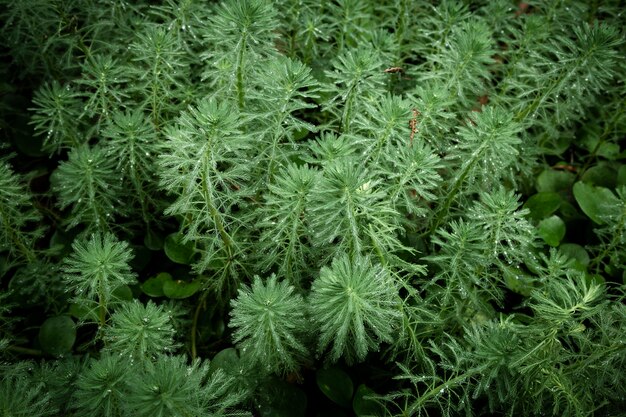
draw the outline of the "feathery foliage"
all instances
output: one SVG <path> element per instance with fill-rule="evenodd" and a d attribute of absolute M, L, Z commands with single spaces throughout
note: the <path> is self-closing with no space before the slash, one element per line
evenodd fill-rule
<path fill-rule="evenodd" d="M 198 0 L 0 0 L 0 91 L 0 414 L 39 416 L 219 416 L 302 417 L 310 415 L 383 416 L 620 416 L 626 408 L 626 291 L 626 168 L 623 161 L 626 118 L 625 16 L 622 1 L 400 0 L 235 0 L 209 3 Z"/>

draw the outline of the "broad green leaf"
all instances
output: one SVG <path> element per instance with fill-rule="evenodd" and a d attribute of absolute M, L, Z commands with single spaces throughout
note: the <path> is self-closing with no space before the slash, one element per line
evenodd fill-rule
<path fill-rule="evenodd" d="M 131 288 L 127 285 L 122 285 L 120 286 L 119 286 L 114 290 L 112 294 L 114 299 L 121 301 L 129 301 L 133 299 L 133 294 Z"/>
<path fill-rule="evenodd" d="M 504 270 L 505 285 L 512 291 L 525 296 L 529 296 L 532 291 L 535 287 L 534 282 L 535 284 L 536 279 L 532 276 L 522 271 L 521 269 L 507 266 Z"/>
<path fill-rule="evenodd" d="M 353 409 L 357 417 L 378 417 L 383 415 L 383 410 L 380 404 L 366 397 L 375 396 L 375 392 L 362 383 L 357 389 L 353 401 Z"/>
<path fill-rule="evenodd" d="M 565 235 L 566 229 L 565 224 L 561 218 L 555 215 L 550 217 L 542 220 L 539 224 L 538 228 L 538 232 L 541 238 L 549 245 L 554 247 L 558 246 L 561 241 Z"/>
<path fill-rule="evenodd" d="M 163 284 L 167 281 L 172 281 L 172 277 L 169 273 L 165 272 L 161 272 L 155 276 L 150 278 L 144 282 L 141 286 L 141 290 L 147 295 L 153 297 L 160 297 L 164 296 L 163 288 Z"/>
<path fill-rule="evenodd" d="M 163 292 L 166 297 L 174 299 L 182 299 L 187 298 L 195 294 L 202 286 L 202 279 L 198 278 L 190 282 L 185 281 L 181 280 L 165 280 L 163 283 Z"/>
<path fill-rule="evenodd" d="M 74 344 L 76 337 L 76 329 L 74 321 L 68 315 L 62 315 L 48 318 L 42 325 L 39 331 L 39 342 L 43 351 L 54 356 L 60 356 L 70 352 Z"/>
<path fill-rule="evenodd" d="M 609 189 L 602 187 L 597 187 L 581 182 L 577 182 L 573 188 L 574 197 L 584 213 L 597 224 L 604 224 L 608 218 L 619 214 L 620 201 Z"/>
<path fill-rule="evenodd" d="M 307 400 L 307 396 L 301 389 L 294 385 L 290 384 L 278 379 L 274 379 L 264 384 L 260 394 L 259 407 L 259 413 L 261 417 L 304 417 L 306 414 Z"/>
<path fill-rule="evenodd" d="M 612 167 L 606 164 L 600 164 L 587 169 L 581 178 L 583 182 L 597 186 L 605 187 L 610 189 L 615 188 L 617 180 L 617 174 L 616 170 Z"/>
<path fill-rule="evenodd" d="M 165 252 L 169 259 L 177 263 L 186 265 L 190 264 L 192 259 L 194 255 L 194 248 L 192 243 L 188 243 L 184 244 L 181 241 L 181 235 L 178 233 L 172 233 L 165 238 L 164 247 Z"/>
<path fill-rule="evenodd" d="M 218 368 L 223 370 L 227 375 L 234 376 L 238 374 L 241 367 L 241 361 L 237 352 L 236 348 L 226 348 L 217 353 L 211 361 L 210 364 L 210 369 L 209 367 L 211 373 L 215 372 Z"/>
<path fill-rule="evenodd" d="M 319 369 L 316 373 L 316 381 L 319 388 L 329 399 L 342 406 L 346 407 L 350 407 L 354 390 L 353 384 L 348 374 L 336 367 L 332 367 L 327 369 Z"/>
<path fill-rule="evenodd" d="M 537 177 L 536 186 L 538 192 L 567 192 L 575 180 L 575 176 L 573 173 L 566 171 L 560 171 L 551 169 L 549 170 L 545 170 Z"/>
<path fill-rule="evenodd" d="M 158 251 L 164 248 L 164 241 L 163 237 L 149 228 L 144 238 L 144 245 L 149 249 L 154 251 Z"/>
<path fill-rule="evenodd" d="M 553 192 L 542 192 L 533 195 L 528 199 L 524 205 L 524 207 L 530 210 L 530 216 L 536 220 L 541 220 L 551 215 L 559 209 L 563 200 L 560 194 Z"/>
<path fill-rule="evenodd" d="M 559 246 L 559 250 L 570 258 L 574 259 L 574 267 L 578 270 L 582 271 L 586 270 L 587 266 L 589 265 L 590 259 L 589 255 L 585 249 L 581 246 L 577 244 L 569 243 L 565 243 Z"/>

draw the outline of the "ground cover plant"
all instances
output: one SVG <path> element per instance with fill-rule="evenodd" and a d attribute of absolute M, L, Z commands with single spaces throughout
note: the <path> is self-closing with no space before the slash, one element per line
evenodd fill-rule
<path fill-rule="evenodd" d="M 626 411 L 626 158 L 625 18 L 621 1 L 497 1 L 229 0 L 222 3 L 198 0 L 1 0 L 0 129 L 0 416 L 485 416 L 615 416 Z"/>

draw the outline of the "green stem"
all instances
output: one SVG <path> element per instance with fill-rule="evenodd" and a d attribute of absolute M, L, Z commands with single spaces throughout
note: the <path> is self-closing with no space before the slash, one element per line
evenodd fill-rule
<path fill-rule="evenodd" d="M 473 154 L 471 159 L 467 162 L 460 175 L 456 177 L 454 184 L 450 187 L 450 191 L 448 191 L 446 199 L 443 204 L 442 208 L 438 210 L 437 217 L 427 234 L 430 235 L 440 226 L 447 215 L 452 204 L 460 190 L 462 185 L 473 167 L 482 155 L 483 152 L 486 147 L 486 140 L 480 146 Z"/>
<path fill-rule="evenodd" d="M 236 71 L 236 85 L 238 101 L 239 109 L 243 110 L 245 106 L 244 81 L 244 63 L 246 43 L 246 36 L 245 31 L 241 39 L 240 43 L 240 47 L 238 53 Z"/>

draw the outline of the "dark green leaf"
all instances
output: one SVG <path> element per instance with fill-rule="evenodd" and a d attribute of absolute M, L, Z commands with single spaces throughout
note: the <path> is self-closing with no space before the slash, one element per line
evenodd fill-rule
<path fill-rule="evenodd" d="M 532 195 L 524 205 L 524 207 L 529 209 L 531 217 L 536 220 L 541 220 L 551 215 L 558 210 L 561 205 L 562 199 L 561 195 L 555 192 L 543 192 Z"/>
<path fill-rule="evenodd" d="M 582 210 L 587 216 L 597 224 L 604 224 L 608 218 L 619 214 L 618 210 L 620 201 L 609 189 L 601 187 L 597 187 L 581 182 L 577 182 L 573 188 L 574 196 Z"/>
<path fill-rule="evenodd" d="M 549 169 L 551 170 L 544 170 L 537 178 L 537 185 L 536 187 L 538 192 L 556 192 L 567 191 L 575 181 L 575 176 L 573 173 L 565 171 L 560 171 Z"/>
<path fill-rule="evenodd" d="M 120 301 L 129 301 L 133 299 L 133 294 L 131 288 L 127 285 L 123 285 L 118 287 L 114 290 L 112 294 L 114 299 L 116 299 Z"/>
<path fill-rule="evenodd" d="M 190 243 L 183 244 L 181 241 L 181 235 L 177 233 L 172 233 L 165 238 L 164 247 L 165 252 L 169 259 L 174 262 L 187 265 L 190 264 L 194 254 L 194 249 L 192 244 Z"/>
<path fill-rule="evenodd" d="M 617 187 L 626 185 L 626 165 L 621 165 L 619 168 L 617 176 L 616 185 L 619 186 Z"/>
<path fill-rule="evenodd" d="M 179 280 L 165 280 L 163 284 L 163 294 L 169 298 L 176 299 L 180 299 L 187 298 L 191 296 L 197 292 L 202 286 L 202 279 L 196 279 L 190 282 Z"/>
<path fill-rule="evenodd" d="M 617 173 L 614 168 L 606 164 L 600 164 L 592 167 L 585 171 L 585 172 L 580 179 L 586 183 L 591 184 L 608 188 L 613 188 L 616 186 L 617 178 Z"/>
<path fill-rule="evenodd" d="M 307 399 L 306 394 L 300 388 L 277 379 L 275 379 L 264 384 L 263 389 L 260 395 L 259 408 L 259 413 L 261 417 L 304 417 L 306 413 Z"/>
<path fill-rule="evenodd" d="M 155 276 L 150 278 L 144 282 L 141 286 L 142 291 L 146 294 L 152 297 L 159 297 L 164 296 L 163 288 L 163 284 L 167 281 L 172 281 L 172 277 L 169 273 L 165 272 L 161 272 Z"/>
<path fill-rule="evenodd" d="M 316 373 L 316 382 L 321 391 L 330 399 L 341 406 L 350 407 L 354 389 L 352 381 L 346 373 L 337 367 L 333 367 L 326 369 L 319 369 Z"/>
<path fill-rule="evenodd" d="M 574 263 L 574 267 L 579 270 L 584 271 L 587 267 L 589 265 L 590 259 L 589 255 L 585 249 L 581 246 L 577 244 L 569 243 L 565 243 L 559 246 L 560 251 L 569 257 L 575 260 Z"/>
<path fill-rule="evenodd" d="M 555 215 L 542 220 L 539 224 L 538 231 L 541 238 L 549 245 L 554 247 L 558 246 L 561 241 L 565 235 L 566 229 L 565 224 L 561 218 Z"/>
<path fill-rule="evenodd" d="M 70 352 L 76 339 L 76 330 L 74 322 L 68 315 L 49 317 L 42 325 L 39 331 L 39 342 L 43 350 L 47 353 L 54 356 L 59 356 Z"/>
<path fill-rule="evenodd" d="M 154 231 L 149 228 L 144 238 L 144 245 L 149 249 L 154 251 L 158 251 L 164 248 L 164 240 L 162 236 L 158 234 Z"/>
<path fill-rule="evenodd" d="M 384 414 L 382 408 L 378 403 L 373 400 L 365 397 L 375 396 L 375 392 L 373 391 L 365 385 L 361 383 L 358 387 L 355 394 L 352 405 L 353 405 L 353 409 L 357 417 L 378 417 Z"/>

